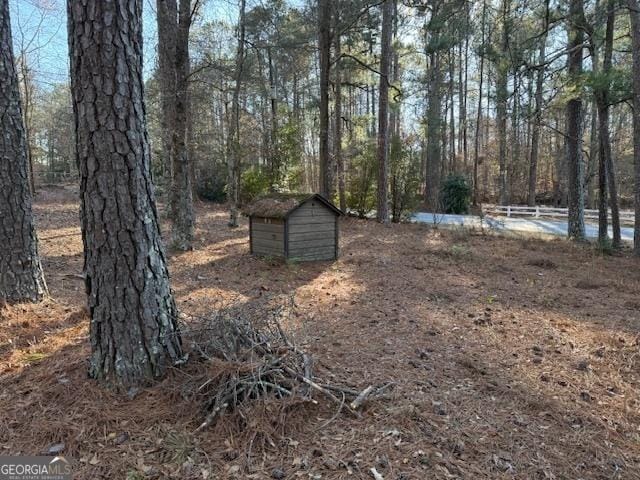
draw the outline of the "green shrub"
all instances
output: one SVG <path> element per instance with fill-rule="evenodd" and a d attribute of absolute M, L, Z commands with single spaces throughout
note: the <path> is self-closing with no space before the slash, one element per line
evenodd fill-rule
<path fill-rule="evenodd" d="M 201 179 L 197 184 L 197 193 L 199 198 L 205 200 L 220 203 L 226 202 L 226 182 L 222 177 L 216 176 L 209 176 Z"/>
<path fill-rule="evenodd" d="M 268 192 L 270 187 L 271 181 L 270 176 L 261 167 L 251 167 L 243 172 L 241 175 L 240 196 L 240 202 L 243 204 L 251 203 L 255 198 Z"/>
<path fill-rule="evenodd" d="M 356 212 L 360 217 L 364 217 L 370 212 L 376 208 L 376 193 L 377 163 L 375 145 L 372 141 L 363 145 L 359 145 L 355 147 L 355 154 L 352 158 L 348 180 L 346 199 L 348 209 Z"/>
<path fill-rule="evenodd" d="M 470 204 L 471 193 L 471 189 L 465 177 L 459 174 L 452 174 L 446 178 L 442 185 L 440 199 L 443 213 L 462 214 L 468 213 Z"/>
<path fill-rule="evenodd" d="M 391 220 L 396 223 L 410 218 L 417 208 L 420 200 L 419 189 L 420 191 L 420 158 L 416 151 L 404 146 L 399 136 L 395 135 L 391 138 L 390 159 L 390 184 Z"/>
<path fill-rule="evenodd" d="M 301 131 L 300 124 L 291 119 L 284 124 L 279 126 L 276 132 L 276 148 L 275 155 L 278 160 L 278 168 L 273 173 L 276 178 L 270 178 L 275 189 L 287 191 L 300 191 L 303 189 L 305 168 L 303 160 L 304 156 L 304 150 L 301 141 L 303 137 Z"/>

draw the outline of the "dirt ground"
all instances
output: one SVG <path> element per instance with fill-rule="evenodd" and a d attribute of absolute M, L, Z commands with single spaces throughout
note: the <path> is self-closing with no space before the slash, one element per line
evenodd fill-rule
<path fill-rule="evenodd" d="M 0 455 L 35 454 L 63 448 L 78 479 L 127 479 L 164 478 L 187 479 L 372 479 L 372 467 L 385 480 L 416 479 L 640 479 L 640 345 L 640 263 L 626 254 L 604 257 L 589 247 L 572 245 L 564 241 L 516 240 L 409 225 L 382 226 L 369 221 L 342 219 L 341 258 L 335 263 L 286 264 L 249 255 L 247 221 L 237 230 L 227 229 L 225 209 L 208 204 L 199 205 L 196 249 L 191 252 L 170 255 L 172 280 L 179 307 L 185 314 L 205 316 L 217 308 L 254 302 L 267 295 L 294 294 L 298 310 L 287 328 L 339 382 L 359 387 L 393 380 L 395 387 L 388 396 L 368 403 L 361 419 L 335 414 L 336 406 L 317 397 L 318 403 L 294 403 L 278 409 L 276 401 L 256 402 L 242 421 L 230 414 L 202 433 L 192 433 L 203 420 L 202 407 L 180 390 L 191 371 L 189 366 L 171 371 L 167 379 L 129 400 L 87 380 L 88 332 L 82 277 L 82 248 L 75 197 L 69 188 L 40 191 L 36 207 L 43 263 L 52 297 L 38 305 L 4 306 L 0 312 Z M 288 426 L 266 433 L 270 419 L 286 413 Z"/>

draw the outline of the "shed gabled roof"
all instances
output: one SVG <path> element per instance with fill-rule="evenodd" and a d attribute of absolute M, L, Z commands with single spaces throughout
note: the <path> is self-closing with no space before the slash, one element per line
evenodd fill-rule
<path fill-rule="evenodd" d="M 299 207 L 308 201 L 313 200 L 317 200 L 337 215 L 343 215 L 343 212 L 335 206 L 328 200 L 319 194 L 304 193 L 300 194 L 279 193 L 261 197 L 245 207 L 244 213 L 249 216 L 256 216 L 260 217 L 285 219 Z"/>

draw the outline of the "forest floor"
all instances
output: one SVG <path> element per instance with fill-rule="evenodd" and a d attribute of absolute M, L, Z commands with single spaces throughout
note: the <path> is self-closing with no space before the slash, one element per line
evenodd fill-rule
<path fill-rule="evenodd" d="M 335 262 L 288 264 L 249 255 L 247 221 L 234 231 L 226 227 L 226 210 L 213 204 L 199 204 L 196 250 L 169 255 L 172 280 L 179 306 L 185 314 L 207 316 L 216 308 L 252 304 L 267 295 L 295 294 L 296 312 L 285 327 L 341 383 L 359 387 L 390 381 L 396 382 L 388 396 L 368 402 L 360 419 L 336 412 L 336 406 L 317 396 L 318 403 L 291 403 L 279 410 L 273 402 L 256 401 L 245 420 L 231 413 L 204 431 L 193 433 L 203 419 L 202 405 L 184 397 L 190 365 L 171 371 L 167 379 L 129 399 L 109 391 L 87 379 L 88 327 L 82 278 L 82 248 L 75 197 L 68 189 L 50 189 L 39 192 L 36 207 L 43 263 L 52 297 L 38 305 L 4 306 L 0 311 L 0 456 L 60 451 L 71 460 L 76 479 L 371 479 L 373 467 L 381 479 L 640 479 L 640 264 L 626 253 L 604 257 L 588 246 L 576 246 L 562 240 L 519 240 L 405 224 L 385 227 L 370 221 L 342 219 L 341 258 Z M 286 426 L 271 420 L 286 414 Z"/>

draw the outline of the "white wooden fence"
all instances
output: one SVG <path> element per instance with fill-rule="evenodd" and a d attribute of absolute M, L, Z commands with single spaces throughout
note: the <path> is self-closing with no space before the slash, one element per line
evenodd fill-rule
<path fill-rule="evenodd" d="M 484 214 L 489 214 L 506 215 L 507 217 L 518 216 L 527 216 L 535 218 L 553 218 L 566 219 L 568 216 L 568 208 L 561 208 L 541 206 L 521 206 L 509 205 L 505 206 L 497 205 L 485 205 L 481 206 Z M 620 210 L 620 220 L 621 224 L 628 224 L 633 225 L 634 221 L 634 212 L 629 210 Z M 598 220 L 598 210 L 592 209 L 584 209 L 585 220 Z M 611 214 L 609 210 L 609 219 L 611 218 Z"/>

